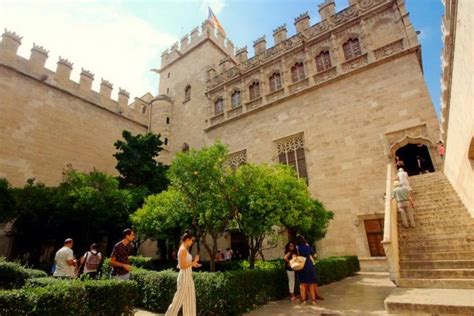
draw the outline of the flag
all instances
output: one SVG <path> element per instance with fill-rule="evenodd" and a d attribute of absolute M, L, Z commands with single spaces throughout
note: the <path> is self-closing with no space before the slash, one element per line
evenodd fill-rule
<path fill-rule="evenodd" d="M 222 26 L 217 18 L 210 7 L 208 7 L 209 11 L 208 20 L 218 31 L 220 33 L 225 37 L 226 37 L 226 34 Z"/>

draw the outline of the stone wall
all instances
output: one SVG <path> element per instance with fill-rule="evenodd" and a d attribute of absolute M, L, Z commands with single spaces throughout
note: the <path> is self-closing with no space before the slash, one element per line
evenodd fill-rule
<path fill-rule="evenodd" d="M 442 105 L 443 123 L 446 141 L 446 158 L 444 168 L 445 173 L 472 216 L 474 216 L 474 196 L 473 192 L 474 184 L 474 108 L 473 104 L 474 94 L 474 46 L 472 32 L 474 28 L 474 2 L 469 0 L 460 0 L 456 1 L 446 1 L 446 14 L 443 27 L 445 44 L 443 60 L 444 71 L 442 81 L 443 94 Z"/>

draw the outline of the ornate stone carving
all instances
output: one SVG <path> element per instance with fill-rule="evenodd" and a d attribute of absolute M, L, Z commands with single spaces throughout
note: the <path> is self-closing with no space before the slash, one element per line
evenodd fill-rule
<path fill-rule="evenodd" d="M 228 160 L 228 164 L 232 167 L 230 168 L 236 169 L 240 166 L 247 163 L 247 152 L 246 150 L 242 150 L 234 153 L 229 154 Z"/>
<path fill-rule="evenodd" d="M 296 135 L 280 140 L 277 141 L 277 150 L 278 154 L 281 154 L 286 153 L 291 151 L 295 151 L 299 149 L 304 148 L 304 142 L 303 133 Z"/>
<path fill-rule="evenodd" d="M 214 125 L 219 123 L 223 121 L 224 121 L 224 113 L 222 113 L 218 115 L 211 118 L 211 125 Z"/>
<path fill-rule="evenodd" d="M 241 114 L 242 114 L 242 106 L 238 106 L 240 107 L 237 107 L 229 111 L 228 110 L 228 114 L 227 116 L 229 119 L 237 116 Z"/>
<path fill-rule="evenodd" d="M 333 67 L 331 68 L 320 73 L 319 73 L 313 77 L 315 82 L 315 84 L 319 84 L 329 80 L 337 76 L 337 68 L 335 67 Z"/>
<path fill-rule="evenodd" d="M 360 56 L 359 56 L 348 61 L 342 64 L 342 69 L 344 72 L 348 72 L 361 67 L 368 64 L 368 58 L 367 54 L 365 54 Z"/>
<path fill-rule="evenodd" d="M 290 94 L 292 94 L 304 89 L 308 87 L 309 85 L 309 79 L 307 78 L 302 80 L 298 82 L 297 82 L 290 86 L 289 90 Z"/>
<path fill-rule="evenodd" d="M 376 60 L 378 60 L 402 51 L 404 49 L 403 44 L 403 40 L 401 39 L 399 40 L 379 48 L 374 51 L 374 53 Z"/>

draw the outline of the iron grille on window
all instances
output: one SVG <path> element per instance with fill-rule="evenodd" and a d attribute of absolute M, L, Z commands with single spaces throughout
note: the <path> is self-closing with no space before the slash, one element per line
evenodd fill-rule
<path fill-rule="evenodd" d="M 241 151 L 229 154 L 228 161 L 229 166 L 230 164 L 231 169 L 235 171 L 239 167 L 247 163 L 247 153 L 246 149 Z"/>
<path fill-rule="evenodd" d="M 303 63 L 299 62 L 301 63 L 296 63 L 291 69 L 292 81 L 295 82 L 299 81 L 305 78 L 305 74 L 304 67 Z"/>
<path fill-rule="evenodd" d="M 328 69 L 331 68 L 331 62 L 330 55 L 329 51 L 323 51 L 318 55 L 316 57 L 316 67 L 318 72 L 320 72 Z"/>
<path fill-rule="evenodd" d="M 360 45 L 359 40 L 358 38 L 350 38 L 347 42 L 343 44 L 343 49 L 346 61 L 347 60 L 349 60 L 361 55 L 361 49 Z"/>
<path fill-rule="evenodd" d="M 275 73 L 270 77 L 269 81 L 270 85 L 270 91 L 273 92 L 278 90 L 282 88 L 281 76 L 280 73 Z"/>
<path fill-rule="evenodd" d="M 260 95 L 260 89 L 259 82 L 254 82 L 250 85 L 249 90 L 250 101 L 251 100 L 252 100 L 259 97 Z"/>

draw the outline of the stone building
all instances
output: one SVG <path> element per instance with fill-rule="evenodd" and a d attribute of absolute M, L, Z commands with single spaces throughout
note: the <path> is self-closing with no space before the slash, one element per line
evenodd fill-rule
<path fill-rule="evenodd" d="M 91 73 L 84 71 L 79 84 L 68 79 L 72 64 L 60 59 L 56 73 L 44 69 L 45 49 L 35 46 L 29 61 L 15 55 L 21 39 L 14 33 L 4 33 L 0 54 L 0 118 L 2 149 L 0 153 L 0 175 L 19 185 L 33 176 L 47 183 L 57 183 L 61 175 L 53 173 L 70 162 L 80 170 L 95 168 L 113 173 L 112 145 L 122 129 L 128 129 L 135 133 L 151 130 L 163 134 L 166 145 L 161 158 L 167 164 L 185 144 L 195 148 L 210 145 L 217 139 L 228 145 L 231 151 L 230 161 L 236 165 L 248 162 L 284 163 L 294 166 L 300 176 L 307 180 L 311 194 L 336 213 L 326 238 L 317 244 L 320 256 L 357 254 L 365 270 L 386 270 L 382 245 L 386 165 L 398 155 L 404 160 L 411 174 L 416 174 L 415 155 L 425 158 L 429 171 L 439 170 L 441 162 L 436 153 L 436 143 L 439 138 L 439 125 L 423 77 L 420 46 L 403 0 L 350 0 L 348 7 L 336 13 L 334 0 L 327 0 L 319 5 L 320 22 L 312 24 L 308 12 L 294 19 L 295 32 L 291 36 L 286 25 L 278 26 L 273 33 L 273 46 L 268 47 L 265 36 L 254 41 L 254 57 L 249 57 L 247 47 L 235 50 L 232 42 L 220 34 L 208 20 L 164 52 L 161 60 L 159 94 L 154 98 L 148 94 L 127 106 L 127 95 L 124 91 L 117 103 L 109 98 L 111 85 L 104 80 L 100 94 L 90 90 Z M 224 236 L 222 245 L 238 245 L 239 236 Z M 281 249 L 275 249 L 268 255 L 280 255 Z"/>

